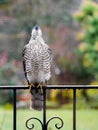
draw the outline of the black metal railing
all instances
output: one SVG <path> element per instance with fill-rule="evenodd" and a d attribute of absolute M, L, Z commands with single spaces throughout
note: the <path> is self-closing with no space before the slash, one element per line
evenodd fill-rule
<path fill-rule="evenodd" d="M 61 123 L 56 123 L 55 126 L 57 129 L 61 129 L 63 127 L 64 121 L 59 117 L 51 117 L 47 122 L 46 119 L 46 113 L 47 115 L 46 110 L 46 90 L 49 89 L 73 89 L 73 130 L 76 130 L 76 90 L 79 89 L 98 89 L 98 88 L 97 84 L 96 86 L 92 85 L 57 85 L 59 86 L 55 85 L 48 85 L 48 86 L 43 88 L 44 96 L 44 101 L 43 116 L 43 122 L 39 119 L 35 117 L 33 117 L 29 118 L 26 122 L 26 126 L 28 130 L 32 130 L 33 129 L 35 125 L 33 124 L 33 120 L 37 120 L 41 125 L 42 126 L 42 130 L 48 130 L 48 125 L 50 122 L 51 121 L 54 119 L 58 119 L 60 122 Z M 17 122 L 17 116 L 16 101 L 16 91 L 19 89 L 29 89 L 28 87 L 20 85 L 21 86 L 0 86 L 0 90 L 1 89 L 13 90 L 13 130 L 17 130 L 16 126 Z M 29 123 L 31 120 L 32 122 L 32 123 L 30 126 Z"/>

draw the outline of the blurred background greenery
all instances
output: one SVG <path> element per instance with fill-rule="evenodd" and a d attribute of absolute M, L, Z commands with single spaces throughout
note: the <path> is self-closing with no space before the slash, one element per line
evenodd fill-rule
<path fill-rule="evenodd" d="M 81 84 L 98 85 L 98 0 L 61 0 L 63 1 L 55 0 L 0 0 L 0 85 L 20 85 L 26 83 L 23 70 L 22 63 L 22 52 L 24 45 L 28 43 L 30 36 L 31 31 L 34 25 L 37 24 L 42 28 L 43 34 L 44 39 L 51 48 L 53 52 L 54 58 L 54 68 L 52 72 L 52 77 L 48 84 Z M 64 109 L 72 109 L 73 90 L 47 90 L 47 108 L 55 109 L 59 108 Z M 98 90 L 88 90 L 82 89 L 84 90 L 77 90 L 77 109 L 93 109 L 98 110 Z M 6 90 L 0 90 L 0 106 L 6 109 L 11 109 L 13 101 L 13 92 Z M 29 108 L 29 104 L 30 96 L 28 91 L 17 91 L 17 108 Z M 81 130 L 80 128 L 77 130 Z M 97 130 L 97 128 L 93 129 Z"/>

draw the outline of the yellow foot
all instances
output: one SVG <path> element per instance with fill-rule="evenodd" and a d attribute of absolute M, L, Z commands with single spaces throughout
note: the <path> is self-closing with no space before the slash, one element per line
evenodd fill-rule
<path fill-rule="evenodd" d="M 43 88 L 42 90 L 43 85 L 39 83 L 37 86 L 37 88 L 40 88 L 41 89 L 41 93 L 43 93 Z"/>
<path fill-rule="evenodd" d="M 28 84 L 28 85 L 30 92 L 32 88 L 36 86 L 32 83 L 33 84 Z"/>

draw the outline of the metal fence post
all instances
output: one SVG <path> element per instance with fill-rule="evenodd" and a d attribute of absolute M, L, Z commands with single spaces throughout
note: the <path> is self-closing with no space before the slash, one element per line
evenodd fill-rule
<path fill-rule="evenodd" d="M 43 94 L 44 98 L 43 96 L 44 102 L 43 107 L 44 105 L 43 110 L 43 130 L 47 130 L 46 119 L 46 88 L 44 86 L 43 90 Z"/>
<path fill-rule="evenodd" d="M 76 130 L 76 88 L 73 88 L 73 130 Z"/>
<path fill-rule="evenodd" d="M 16 116 L 16 89 L 13 89 L 13 130 L 16 130 L 16 121 L 17 123 Z"/>

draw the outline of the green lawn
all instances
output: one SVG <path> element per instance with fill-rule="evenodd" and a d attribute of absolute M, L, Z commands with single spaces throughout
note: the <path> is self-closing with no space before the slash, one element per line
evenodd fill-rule
<path fill-rule="evenodd" d="M 77 130 L 98 130 L 98 119 L 97 121 L 98 115 L 98 111 L 96 110 L 77 110 Z M 47 110 L 47 119 L 48 121 L 51 117 L 56 116 L 58 116 L 62 118 L 64 122 L 64 125 L 62 129 L 60 130 L 71 130 L 73 129 L 73 125 L 72 123 L 73 121 L 72 110 Z M 29 130 L 27 129 L 26 129 L 25 124 L 26 120 L 31 117 L 38 117 L 41 121 L 42 119 L 42 112 L 38 112 L 31 110 L 18 110 L 17 115 L 17 130 Z M 4 124 L 3 125 L 2 129 L 0 129 L 1 130 L 13 130 L 12 124 L 13 125 L 12 119 L 13 115 L 12 116 L 12 111 L 9 110 L 5 111 L 2 109 L 0 109 L 0 125 Z M 57 129 L 53 127 L 55 126 L 54 124 L 59 122 L 59 121 L 55 119 L 56 120 L 52 120 L 49 124 L 48 130 L 55 130 Z M 41 128 L 40 124 L 36 121 L 33 120 L 33 121 L 35 124 L 35 130 L 41 130 Z M 5 118 L 3 122 L 2 123 L 2 119 L 5 115 Z"/>

